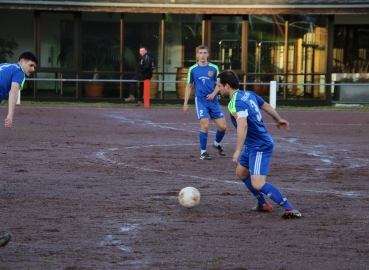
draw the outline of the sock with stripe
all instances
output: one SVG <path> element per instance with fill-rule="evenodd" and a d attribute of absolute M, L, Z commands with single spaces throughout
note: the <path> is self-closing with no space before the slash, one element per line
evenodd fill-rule
<path fill-rule="evenodd" d="M 265 206 L 266 202 L 264 195 L 259 191 L 253 188 L 252 184 L 251 183 L 251 178 L 249 175 L 247 178 L 241 179 L 245 184 L 246 186 L 255 197 L 258 201 L 258 204 Z"/>
<path fill-rule="evenodd" d="M 225 135 L 225 132 L 221 132 L 219 129 L 216 131 L 215 142 L 214 144 L 217 146 L 219 145 Z"/>
<path fill-rule="evenodd" d="M 294 208 L 283 195 L 276 187 L 268 183 L 265 183 L 262 187 L 260 191 L 265 194 L 273 201 L 277 204 L 283 207 L 284 209 L 289 208 L 294 209 Z"/>

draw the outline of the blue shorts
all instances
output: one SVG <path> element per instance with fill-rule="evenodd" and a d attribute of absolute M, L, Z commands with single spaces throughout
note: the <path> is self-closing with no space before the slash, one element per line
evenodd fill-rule
<path fill-rule="evenodd" d="M 267 176 L 268 174 L 270 161 L 273 153 L 273 147 L 267 150 L 263 150 L 249 149 L 249 148 L 245 146 L 238 161 L 242 166 L 249 169 L 250 171 L 250 175 L 263 175 Z"/>
<path fill-rule="evenodd" d="M 196 96 L 195 98 L 195 102 L 198 120 L 202 119 L 203 118 L 207 118 L 210 116 L 211 120 L 212 119 L 224 118 L 225 117 L 222 109 L 218 101 L 219 100 L 207 100 L 201 101 Z"/>

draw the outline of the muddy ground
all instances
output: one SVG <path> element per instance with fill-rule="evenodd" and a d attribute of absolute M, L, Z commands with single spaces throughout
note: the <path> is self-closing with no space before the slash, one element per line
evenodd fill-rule
<path fill-rule="evenodd" d="M 281 218 L 282 208 L 271 202 L 275 209 L 270 213 L 256 213 L 249 211 L 257 202 L 235 175 L 235 167 L 231 161 L 236 141 L 236 134 L 227 114 L 228 130 L 222 143 L 228 155 L 222 158 L 211 147 L 216 127 L 212 122 L 209 133 L 208 150 L 213 159 L 209 161 L 199 160 L 198 130 L 199 125 L 193 108 L 188 116 L 183 115 L 182 109 L 129 107 L 115 108 L 41 107 L 17 106 L 12 130 L 0 126 L 0 180 L 1 234 L 10 231 L 13 235 L 12 241 L 0 250 L 0 269 L 259 269 L 369 269 L 369 211 L 368 152 L 369 117 L 367 112 L 343 111 L 280 111 L 281 116 L 290 121 L 291 131 L 278 130 L 267 115 L 264 120 L 276 143 L 268 180 L 279 188 L 289 200 L 304 216 L 299 220 L 285 220 Z M 178 202 L 178 192 L 185 186 L 195 186 L 201 193 L 200 205 L 191 209 L 183 208 Z M 6 116 L 7 108 L 0 105 L 0 115 Z"/>

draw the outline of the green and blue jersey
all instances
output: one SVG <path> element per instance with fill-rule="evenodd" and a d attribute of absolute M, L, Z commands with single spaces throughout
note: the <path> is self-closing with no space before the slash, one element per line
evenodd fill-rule
<path fill-rule="evenodd" d="M 11 84 L 14 82 L 19 84 L 20 86 L 20 91 L 21 89 L 22 91 L 25 80 L 25 74 L 21 66 L 17 63 L 12 64 L 4 63 L 5 64 L 0 64 L 0 102 L 6 97 L 8 96 L 11 89 Z"/>
<path fill-rule="evenodd" d="M 211 94 L 215 90 L 215 85 L 219 71 L 218 66 L 208 62 L 207 66 L 201 66 L 197 63 L 191 66 L 189 69 L 187 77 L 187 83 L 190 84 L 194 83 L 195 96 L 202 101 L 206 100 L 207 95 Z M 217 96 L 215 96 L 213 100 L 217 100 Z"/>
<path fill-rule="evenodd" d="M 257 149 L 264 150 L 269 149 L 274 146 L 274 141 L 268 133 L 263 121 L 261 113 L 260 108 L 265 102 L 262 98 L 251 91 L 239 90 L 233 94 L 230 101 L 228 105 L 228 109 L 230 113 L 232 123 L 237 129 L 237 119 L 245 116 L 247 123 L 247 134 L 246 139 L 244 144 L 251 149 Z"/>

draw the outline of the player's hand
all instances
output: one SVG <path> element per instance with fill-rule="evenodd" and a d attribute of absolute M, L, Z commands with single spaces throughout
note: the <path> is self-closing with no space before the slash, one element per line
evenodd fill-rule
<path fill-rule="evenodd" d="M 184 114 L 186 114 L 187 115 L 189 111 L 189 108 L 187 104 L 186 103 L 183 107 Z"/>
<path fill-rule="evenodd" d="M 240 156 L 241 152 L 236 150 L 232 158 L 232 162 L 236 165 L 238 166 L 239 164 L 238 160 Z"/>
<path fill-rule="evenodd" d="M 206 100 L 213 100 L 214 98 L 214 94 L 209 94 L 208 96 L 207 94 Z"/>
<path fill-rule="evenodd" d="M 284 127 L 286 131 L 289 131 L 289 122 L 283 119 L 281 119 L 277 122 L 276 123 L 276 124 L 279 129 L 281 125 L 282 126 Z"/>
<path fill-rule="evenodd" d="M 6 118 L 5 121 L 5 127 L 7 128 L 11 128 L 12 126 L 12 118 Z"/>

